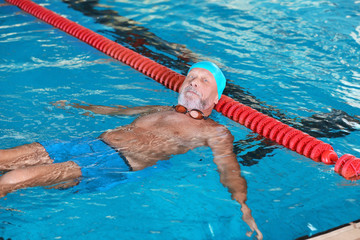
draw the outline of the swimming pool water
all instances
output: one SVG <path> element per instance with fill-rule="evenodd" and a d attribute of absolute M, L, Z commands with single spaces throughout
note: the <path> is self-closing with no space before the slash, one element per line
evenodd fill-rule
<path fill-rule="evenodd" d="M 359 1 L 197 1 L 193 2 L 163 1 L 38 1 L 42 5 L 183 74 L 192 63 L 202 60 L 213 60 L 221 66 L 228 80 L 226 94 L 288 124 L 311 134 L 332 145 L 339 156 L 348 153 L 360 157 L 359 125 L 360 89 L 359 50 Z M 209 148 L 200 148 L 186 154 L 174 157 L 165 171 L 149 172 L 149 176 L 114 188 L 105 192 L 75 193 L 71 190 L 57 190 L 34 188 L 17 191 L 0 200 L 0 238 L 20 239 L 249 239 L 244 235 L 248 228 L 242 221 L 239 206 L 221 184 Z M 41 140 L 76 138 L 86 136 L 96 137 L 105 130 L 129 123 L 135 118 L 93 115 L 74 109 L 61 110 L 53 107 L 50 102 L 61 100 L 107 105 L 168 105 L 176 103 L 177 94 L 121 63 L 114 60 L 81 42 L 0 0 L 0 149 Z M 334 173 L 333 167 L 317 163 L 264 139 L 242 126 L 214 112 L 212 117 L 229 128 L 235 137 L 235 149 L 248 185 L 248 204 L 265 239 L 294 239 L 319 232 L 360 218 L 359 183 L 346 180 Z"/>

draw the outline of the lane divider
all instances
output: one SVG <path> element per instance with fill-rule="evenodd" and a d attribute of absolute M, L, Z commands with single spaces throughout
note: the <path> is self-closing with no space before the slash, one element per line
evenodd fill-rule
<path fill-rule="evenodd" d="M 350 154 L 346 154 L 339 159 L 332 146 L 305 133 L 289 126 L 250 107 L 240 103 L 223 94 L 215 108 L 216 111 L 220 112 L 225 116 L 245 126 L 255 132 L 271 140 L 311 159 L 317 162 L 322 162 L 329 165 L 335 164 L 334 170 L 343 177 L 349 180 L 356 180 L 360 179 L 360 159 Z M 104 53 L 130 66 L 138 71 L 162 84 L 172 90 L 179 92 L 180 87 L 186 77 L 178 73 L 111 40 L 55 13 L 29 0 L 5 0 L 9 3 L 15 5 L 24 11 L 84 42 Z"/>

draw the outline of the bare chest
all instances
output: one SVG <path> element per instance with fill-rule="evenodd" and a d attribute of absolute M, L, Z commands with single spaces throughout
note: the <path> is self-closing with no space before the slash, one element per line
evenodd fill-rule
<path fill-rule="evenodd" d="M 141 169 L 146 166 L 152 165 L 158 160 L 163 160 L 168 159 L 172 155 L 182 154 L 194 148 L 207 145 L 207 139 L 213 135 L 211 132 L 216 129 L 212 120 L 195 120 L 183 114 L 169 111 L 147 115 L 139 118 L 129 125 L 105 132 L 100 137 L 106 142 L 123 153 L 130 163 L 133 169 Z"/>
<path fill-rule="evenodd" d="M 139 128 L 152 133 L 159 136 L 165 136 L 171 138 L 180 138 L 186 141 L 196 138 L 194 139 L 200 140 L 202 137 L 205 125 L 203 121 L 193 119 L 183 114 L 178 113 L 170 111 L 166 111 L 168 112 L 163 112 L 146 116 L 138 119 L 132 124 L 135 128 Z"/>

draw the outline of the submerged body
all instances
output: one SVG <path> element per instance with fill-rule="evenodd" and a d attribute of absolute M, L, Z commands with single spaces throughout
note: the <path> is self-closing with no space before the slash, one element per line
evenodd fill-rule
<path fill-rule="evenodd" d="M 234 199 L 241 204 L 242 218 L 248 224 L 252 231 L 256 231 L 258 239 L 262 239 L 262 235 L 257 226 L 246 203 L 247 197 L 247 186 L 246 181 L 241 175 L 240 167 L 233 149 L 233 142 L 234 138 L 227 128 L 208 118 L 221 96 L 226 81 L 221 71 L 215 64 L 206 61 L 193 65 L 180 89 L 178 104 L 175 108 L 167 106 L 149 106 L 129 108 L 120 106 L 114 107 L 109 107 L 94 105 L 67 104 L 66 101 L 60 101 L 54 104 L 58 107 L 70 106 L 91 111 L 97 114 L 120 115 L 141 115 L 134 121 L 128 125 L 104 132 L 98 138 L 115 150 L 123 158 L 133 171 L 141 170 L 147 167 L 154 165 L 157 161 L 170 159 L 173 155 L 183 154 L 188 151 L 201 146 L 207 146 L 211 148 L 216 165 L 220 174 L 220 181 L 229 191 Z M 86 173 L 87 169 L 81 169 L 80 165 L 70 159 L 66 159 L 62 162 L 55 162 L 41 143 L 33 143 L 9 149 L 0 150 L 0 171 L 7 171 L 4 175 L 0 176 L 0 197 L 17 189 L 38 186 L 44 186 L 69 187 L 77 184 L 80 177 Z M 88 148 L 92 148 L 90 143 Z"/>
<path fill-rule="evenodd" d="M 98 136 L 105 142 L 120 152 L 125 156 L 133 170 L 140 170 L 144 168 L 155 164 L 159 160 L 167 160 L 173 155 L 182 154 L 197 147 L 209 145 L 209 139 L 218 138 L 221 131 L 226 136 L 226 128 L 209 119 L 204 122 L 189 118 L 186 115 L 176 112 L 170 108 L 167 110 L 150 114 L 137 119 L 131 124 L 108 131 Z M 232 144 L 232 139 L 228 142 Z M 232 150 L 232 145 L 230 146 L 230 150 Z"/>

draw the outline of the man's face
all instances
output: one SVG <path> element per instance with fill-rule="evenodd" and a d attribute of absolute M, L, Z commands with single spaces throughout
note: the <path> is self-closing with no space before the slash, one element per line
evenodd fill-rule
<path fill-rule="evenodd" d="M 179 92 L 178 103 L 190 109 L 204 110 L 214 106 L 218 101 L 217 85 L 215 79 L 211 73 L 207 70 L 199 68 L 194 68 L 189 72 L 182 85 Z"/>

